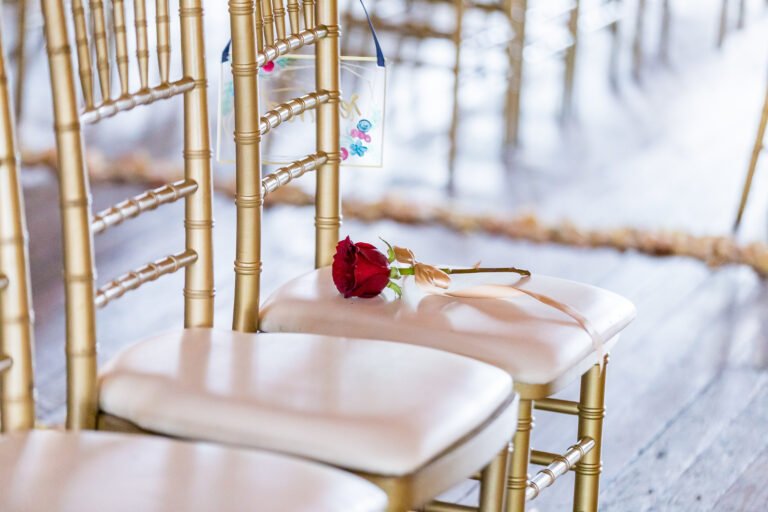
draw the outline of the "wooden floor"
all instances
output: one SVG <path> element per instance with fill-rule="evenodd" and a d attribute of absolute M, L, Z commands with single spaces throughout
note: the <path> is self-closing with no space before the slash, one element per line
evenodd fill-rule
<path fill-rule="evenodd" d="M 601 511 L 767 511 L 768 491 L 764 482 L 768 464 L 768 287 L 748 269 L 735 267 L 713 271 L 694 261 L 524 243 L 477 235 L 462 235 L 433 227 L 405 227 L 387 221 L 370 224 L 346 223 L 344 231 L 359 240 L 375 240 L 378 235 L 414 249 L 423 261 L 509 263 L 543 273 L 593 283 L 629 297 L 640 312 L 612 354 L 609 375 Z M 546 65 L 528 75 L 523 147 L 505 167 L 497 157 L 498 103 L 483 111 L 472 106 L 483 83 L 467 82 L 466 116 L 463 120 L 459 207 L 514 212 L 529 208 L 548 218 L 568 217 L 588 226 L 638 225 L 685 229 L 701 233 L 723 234 L 729 227 L 759 111 L 768 53 L 768 21 L 757 1 L 747 29 L 734 34 L 720 53 L 713 48 L 717 1 L 681 3 L 677 13 L 671 65 L 661 66 L 651 55 L 643 84 L 633 83 L 624 68 L 620 94 L 610 92 L 604 73 L 606 38 L 598 34 L 583 42 L 577 121 L 561 132 L 551 117 L 558 68 Z M 47 421 L 61 421 L 64 409 L 63 306 L 55 183 L 41 171 L 29 169 L 25 179 L 37 327 L 37 377 L 40 416 Z M 442 197 L 435 187 L 444 181 L 444 138 L 413 133 L 404 113 L 392 115 L 391 157 L 384 171 L 366 170 L 349 177 L 348 185 L 372 193 L 397 190 L 428 200 Z M 130 294 L 99 314 L 100 357 L 105 360 L 134 339 L 182 324 L 181 277 L 176 276 Z M 142 217 L 100 237 L 97 249 L 100 282 L 183 246 L 179 205 Z M 279 207 L 267 212 L 264 293 L 312 264 L 312 211 Z M 216 197 L 217 323 L 225 327 L 231 320 L 234 207 L 230 198 Z M 533 442 L 539 450 L 564 450 L 575 438 L 574 420 L 539 412 Z M 765 239 L 766 178 L 755 183 L 756 200 L 749 209 L 744 239 Z M 541 511 L 566 511 L 570 489 L 561 482 L 532 506 Z M 111 184 L 94 187 L 96 209 L 140 190 L 136 186 Z M 42 144 L 35 134 L 49 129 L 40 111 L 28 101 L 29 121 L 23 129 L 25 140 Z M 409 73 L 394 70 L 392 101 L 421 103 L 407 98 Z M 476 499 L 476 483 L 470 482 L 448 493 L 467 504 Z M 101 132 L 94 135 L 103 148 L 111 140 Z M 155 133 L 168 124 L 152 119 Z M 223 24 L 227 12 L 211 15 Z M 563 395 L 574 398 L 574 388 Z"/>

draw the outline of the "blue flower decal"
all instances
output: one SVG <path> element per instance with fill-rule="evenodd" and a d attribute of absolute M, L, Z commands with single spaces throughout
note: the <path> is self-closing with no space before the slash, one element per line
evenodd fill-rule
<path fill-rule="evenodd" d="M 357 124 L 357 129 L 362 132 L 364 133 L 368 132 L 371 128 L 372 124 L 369 120 L 365 119 L 361 119 Z"/>
<path fill-rule="evenodd" d="M 356 156 L 363 157 L 368 149 L 368 147 L 364 146 L 360 143 L 360 142 L 356 141 L 350 145 L 350 150 L 351 154 Z"/>

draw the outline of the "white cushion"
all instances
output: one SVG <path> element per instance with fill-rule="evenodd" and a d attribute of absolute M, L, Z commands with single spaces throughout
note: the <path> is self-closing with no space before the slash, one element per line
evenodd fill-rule
<path fill-rule="evenodd" d="M 460 298 L 422 293 L 408 277 L 403 298 L 396 300 L 390 291 L 371 299 L 344 299 L 332 283 L 330 266 L 306 274 L 289 282 L 277 290 L 261 308 L 261 330 L 268 332 L 291 332 L 389 340 L 432 347 L 475 358 L 506 370 L 518 382 L 529 384 L 546 384 L 554 381 L 589 357 L 597 358 L 592 339 L 573 318 L 522 293 L 508 298 Z M 592 286 L 556 278 L 535 275 L 520 286 L 571 306 L 588 320 L 607 343 L 604 350 L 610 349 L 618 333 L 628 325 L 635 316 L 635 308 L 629 301 L 614 293 Z M 520 282 L 518 277 L 502 274 L 452 275 L 453 286 L 458 289 L 487 283 L 506 284 Z"/>
<path fill-rule="evenodd" d="M 345 339 L 299 334 L 248 334 L 220 330 L 194 329 L 168 333 L 138 343 L 122 351 L 107 365 L 101 377 L 100 404 L 102 411 L 123 418 L 145 429 L 179 437 L 215 441 L 272 450 L 307 457 L 338 466 L 383 475 L 397 476 L 412 473 L 483 423 L 512 396 L 512 381 L 505 372 L 474 360 L 426 348 L 390 342 Z"/>
<path fill-rule="evenodd" d="M 386 509 L 386 497 L 382 491 L 369 482 L 336 469 L 280 455 L 174 441 L 156 437 L 93 432 L 71 433 L 48 431 L 33 432 L 0 436 L 0 510 L 8 512 L 240 512 L 251 510 L 304 512 L 331 511 L 379 512 Z"/>

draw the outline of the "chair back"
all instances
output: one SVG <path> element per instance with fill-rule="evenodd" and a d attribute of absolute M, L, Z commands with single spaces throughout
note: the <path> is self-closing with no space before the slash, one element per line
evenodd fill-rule
<path fill-rule="evenodd" d="M 340 156 L 339 109 L 340 96 L 339 83 L 340 66 L 338 9 L 337 0 L 305 0 L 300 14 L 298 0 L 287 0 L 288 22 L 284 0 L 229 0 L 232 41 L 232 68 L 235 98 L 237 240 L 235 268 L 236 277 L 233 328 L 239 331 L 254 332 L 258 329 L 259 287 L 261 266 L 262 203 L 267 194 L 311 171 L 316 171 L 315 227 L 315 263 L 318 267 L 330 264 L 339 235 L 341 220 L 339 173 Z M 266 112 L 259 112 L 258 70 L 264 65 L 308 45 L 314 45 L 316 63 L 314 90 L 278 105 Z M 316 152 L 266 175 L 261 174 L 261 139 L 276 127 L 311 109 L 316 109 Z"/>
<path fill-rule="evenodd" d="M 3 432 L 32 429 L 35 422 L 35 413 L 33 375 L 33 317 L 31 305 L 26 223 L 21 188 L 13 109 L 11 103 L 5 64 L 5 53 L 0 39 L 0 375 L 0 423 Z"/>
<path fill-rule="evenodd" d="M 212 182 L 201 0 L 179 0 L 182 77 L 171 78 L 171 16 L 168 0 L 155 0 L 156 60 L 160 83 L 150 84 L 150 57 L 146 0 L 134 0 L 135 59 L 138 70 L 138 89 L 132 92 L 131 67 L 124 0 L 112 0 L 112 22 L 108 26 L 103 0 L 89 0 L 87 10 L 84 0 L 71 0 L 71 9 L 67 13 L 64 0 L 42 0 L 46 39 L 52 89 L 58 156 L 66 299 L 66 340 L 68 392 L 68 428 L 91 428 L 95 426 L 98 405 L 95 311 L 141 285 L 181 269 L 185 269 L 185 327 L 211 326 L 213 322 L 212 211 Z M 184 179 L 140 194 L 94 215 L 91 209 L 89 178 L 85 164 L 82 127 L 142 105 L 150 105 L 178 95 L 184 96 Z M 97 288 L 94 279 L 93 236 L 132 218 L 183 197 L 185 201 L 185 225 L 186 246 L 183 250 L 135 269 Z M 117 93 L 113 93 L 112 71 L 117 68 Z M 77 79 L 74 70 L 73 53 L 77 54 Z M 111 52 L 110 35 L 114 38 L 115 51 Z M 78 101 L 77 81 L 83 101 Z M 95 50 L 95 73 L 92 55 L 92 46 Z"/>

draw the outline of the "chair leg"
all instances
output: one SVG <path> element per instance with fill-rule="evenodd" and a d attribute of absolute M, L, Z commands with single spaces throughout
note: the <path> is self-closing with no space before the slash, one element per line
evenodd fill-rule
<path fill-rule="evenodd" d="M 572 110 L 577 55 L 579 36 L 579 19 L 580 1 L 576 0 L 573 8 L 570 13 L 568 23 L 568 30 L 572 40 L 572 44 L 567 50 L 565 56 L 564 88 L 561 114 L 562 120 L 566 120 L 570 117 Z"/>
<path fill-rule="evenodd" d="M 601 456 L 603 419 L 605 415 L 604 399 L 607 358 L 602 370 L 598 365 L 593 366 L 589 371 L 582 376 L 579 405 L 579 415 L 578 438 L 590 437 L 595 441 L 595 447 L 577 464 L 574 497 L 574 512 L 597 512 L 598 506 L 599 481 L 602 468 Z"/>
<path fill-rule="evenodd" d="M 746 13 L 747 9 L 746 0 L 740 0 L 739 4 L 739 8 L 737 22 L 737 29 L 743 29 L 745 25 L 746 17 Z"/>
<path fill-rule="evenodd" d="M 638 0 L 637 11 L 633 44 L 632 74 L 634 79 L 639 82 L 642 77 L 642 72 L 644 56 L 644 38 L 646 7 L 646 0 Z"/>
<path fill-rule="evenodd" d="M 670 0 L 663 0 L 662 5 L 662 10 L 661 29 L 659 47 L 659 54 L 661 61 L 668 65 L 669 61 L 669 54 L 671 25 L 671 9 Z"/>
<path fill-rule="evenodd" d="M 757 135 L 753 148 L 747 173 L 742 191 L 740 202 L 733 228 L 734 234 L 738 229 L 743 217 L 744 212 L 751 189 L 752 183 L 760 155 L 764 148 L 764 143 L 767 127 L 768 129 L 768 89 L 767 89 Z"/>
<path fill-rule="evenodd" d="M 507 476 L 508 456 L 509 450 L 506 446 L 489 465 L 482 471 L 480 485 L 480 500 L 478 512 L 502 512 L 504 499 Z"/>
<path fill-rule="evenodd" d="M 509 492 L 507 498 L 507 512 L 525 512 L 526 492 L 529 477 L 528 472 L 530 453 L 530 437 L 533 426 L 533 418 L 532 413 L 533 405 L 531 400 L 520 400 L 518 418 L 518 425 L 513 442 L 513 448 L 508 486 Z"/>
<path fill-rule="evenodd" d="M 519 143 L 519 133 L 523 64 L 523 56 L 525 44 L 525 37 L 527 9 L 527 0 L 509 0 L 509 16 L 512 29 L 514 33 L 513 38 L 508 46 L 509 62 L 509 78 L 505 110 L 505 149 L 509 147 L 517 147 Z"/>
<path fill-rule="evenodd" d="M 621 21 L 618 15 L 617 19 L 611 23 L 610 27 L 611 39 L 612 38 L 609 68 L 609 78 L 611 86 L 615 89 L 618 89 L 619 83 L 619 59 L 621 48 Z M 613 2 L 617 11 L 621 8 L 622 0 L 613 0 Z"/>
<path fill-rule="evenodd" d="M 16 79 L 14 95 L 15 116 L 15 120 L 17 124 L 21 121 L 23 102 L 23 87 L 25 78 L 26 66 L 26 40 L 27 18 L 27 0 L 19 0 L 17 4 L 18 11 L 17 36 L 17 44 L 14 53 L 16 68 Z"/>
<path fill-rule="evenodd" d="M 730 0 L 722 0 L 721 4 L 721 8 L 718 27 L 717 48 L 721 48 L 723 46 L 727 31 L 728 21 L 728 11 Z"/>
<path fill-rule="evenodd" d="M 460 112 L 460 104 L 459 100 L 460 84 L 461 50 L 461 45 L 464 11 L 464 0 L 455 0 L 455 28 L 453 40 L 455 50 L 453 72 L 454 77 L 453 90 L 452 113 L 449 135 L 448 180 L 448 190 L 452 195 L 455 191 L 456 171 L 455 167 L 458 141 L 458 128 Z"/>

